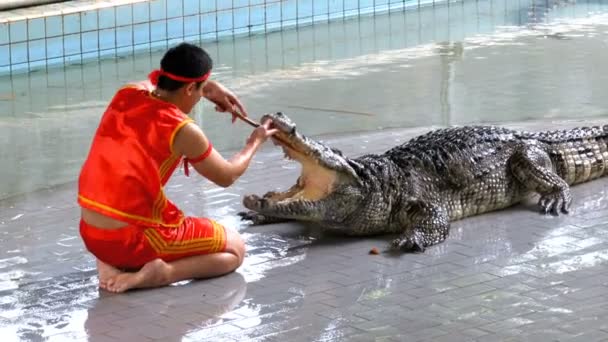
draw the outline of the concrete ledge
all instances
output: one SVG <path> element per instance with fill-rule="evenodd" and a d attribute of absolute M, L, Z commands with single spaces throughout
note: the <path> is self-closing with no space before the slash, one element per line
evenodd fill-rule
<path fill-rule="evenodd" d="M 0 10 L 4 10 L 17 9 L 34 6 L 38 6 L 53 3 L 63 2 L 68 0 L 4 0 L 0 5 Z"/>

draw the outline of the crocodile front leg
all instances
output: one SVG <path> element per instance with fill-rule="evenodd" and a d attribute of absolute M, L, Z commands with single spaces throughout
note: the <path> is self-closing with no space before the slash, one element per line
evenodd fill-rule
<path fill-rule="evenodd" d="M 417 201 L 411 203 L 399 213 L 398 221 L 405 229 L 401 236 L 391 242 L 392 249 L 398 249 L 405 252 L 424 252 L 426 247 L 442 242 L 447 238 L 450 226 L 447 210 L 442 206 L 425 202 Z"/>
<path fill-rule="evenodd" d="M 243 211 L 238 213 L 242 220 L 247 221 L 251 221 L 251 224 L 255 226 L 258 225 L 263 225 L 279 223 L 293 221 L 292 219 L 276 217 L 274 216 L 270 216 L 259 213 L 255 211 L 249 210 L 251 211 Z"/>
<path fill-rule="evenodd" d="M 522 145 L 516 149 L 510 160 L 510 169 L 514 176 L 526 189 L 540 194 L 539 205 L 546 214 L 551 212 L 555 215 L 559 215 L 560 210 L 565 213 L 568 213 L 572 200 L 568 184 L 558 175 L 553 170 L 552 163 L 547 153 L 536 146 L 532 145 Z"/>

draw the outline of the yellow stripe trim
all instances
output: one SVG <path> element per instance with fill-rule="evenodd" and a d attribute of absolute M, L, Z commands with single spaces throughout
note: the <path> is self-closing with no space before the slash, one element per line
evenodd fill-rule
<path fill-rule="evenodd" d="M 159 221 L 160 220 L 162 220 L 162 212 L 163 212 L 165 208 L 167 203 L 167 199 L 165 195 L 163 190 L 161 188 L 160 195 L 160 201 L 158 204 L 157 208 L 156 208 Z"/>
<path fill-rule="evenodd" d="M 102 209 L 111 213 L 119 215 L 128 218 L 150 223 L 161 225 L 167 227 L 179 227 L 183 222 L 184 217 L 180 218 L 179 222 L 175 224 L 168 224 L 156 219 L 141 216 L 133 214 L 126 213 L 108 206 L 89 199 L 81 195 L 78 195 L 78 198 L 84 203 L 97 208 Z"/>
<path fill-rule="evenodd" d="M 157 232 L 152 229 L 147 229 L 144 233 L 157 253 L 162 254 L 172 254 L 194 252 L 204 251 L 202 252 L 212 251 L 212 247 L 216 245 L 212 237 L 208 238 L 204 241 L 200 241 L 190 240 L 188 245 L 180 246 L 174 246 L 162 239 L 162 237 Z"/>
<path fill-rule="evenodd" d="M 171 154 L 175 154 L 174 150 L 173 149 L 173 144 L 175 136 L 180 129 L 187 124 L 194 122 L 195 121 L 190 118 L 186 118 L 184 121 L 177 125 L 177 126 L 173 131 L 170 137 L 169 145 Z"/>
<path fill-rule="evenodd" d="M 164 178 L 174 162 L 180 158 L 180 156 L 176 154 L 173 154 L 168 158 L 161 164 L 159 169 L 160 177 L 161 181 Z"/>
<path fill-rule="evenodd" d="M 160 211 L 161 213 L 161 205 L 164 204 L 164 193 L 161 188 L 153 204 L 152 213 L 152 218 L 158 220 L 160 220 L 161 216 Z"/>
<path fill-rule="evenodd" d="M 225 233 L 222 226 L 211 220 L 214 231 L 213 236 L 209 237 L 182 241 L 166 242 L 156 230 L 152 229 L 146 229 L 144 233 L 153 249 L 160 254 L 172 254 L 194 252 L 214 252 L 219 251 L 225 241 Z"/>
<path fill-rule="evenodd" d="M 147 229 L 146 234 L 158 241 L 166 247 L 173 248 L 183 248 L 198 244 L 202 244 L 206 245 L 212 242 L 217 237 L 213 236 L 207 237 L 188 240 L 168 242 L 165 241 L 160 234 L 156 230 L 152 229 Z"/>
<path fill-rule="evenodd" d="M 160 254 L 160 251 L 162 248 L 161 244 L 160 246 L 158 240 L 155 239 L 150 237 L 149 235 L 149 231 L 153 230 L 152 229 L 148 229 L 144 231 L 144 235 L 147 237 L 149 242 L 151 246 L 156 252 Z"/>
<path fill-rule="evenodd" d="M 213 248 L 214 251 L 218 251 L 223 245 L 226 241 L 226 236 L 224 228 L 220 224 L 213 220 L 210 220 L 214 228 L 214 234 L 217 238 L 215 240 L 215 244 Z"/>

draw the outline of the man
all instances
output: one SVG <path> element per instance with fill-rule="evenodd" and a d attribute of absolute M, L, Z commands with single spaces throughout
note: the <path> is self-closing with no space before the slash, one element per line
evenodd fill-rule
<path fill-rule="evenodd" d="M 217 82 L 208 79 L 212 68 L 212 60 L 204 50 L 191 44 L 184 43 L 168 50 L 161 61 L 161 68 L 151 73 L 148 81 L 128 85 L 118 90 L 101 119 L 93 140 L 89 154 L 83 165 L 79 178 L 78 202 L 81 207 L 80 234 L 88 251 L 96 256 L 100 287 L 112 292 L 122 292 L 130 289 L 162 286 L 185 279 L 214 277 L 232 272 L 242 264 L 245 251 L 244 243 L 236 231 L 207 218 L 188 217 L 166 197 L 162 189 L 183 158 L 186 175 L 189 165 L 201 175 L 222 187 L 228 187 L 244 173 L 257 150 L 276 130 L 270 128 L 270 122 L 266 122 L 252 132 L 243 149 L 229 160 L 225 160 L 214 148 L 201 129 L 187 116 L 203 96 L 215 103 L 218 111 L 232 113 L 234 123 L 236 110 L 246 113 L 235 95 Z"/>

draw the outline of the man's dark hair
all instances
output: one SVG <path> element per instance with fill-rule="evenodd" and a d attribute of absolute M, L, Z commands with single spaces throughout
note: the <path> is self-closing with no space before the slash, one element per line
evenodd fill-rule
<path fill-rule="evenodd" d="M 166 52 L 161 61 L 161 68 L 167 72 L 178 76 L 194 78 L 202 76 L 212 69 L 213 63 L 209 55 L 201 47 L 187 43 L 182 43 L 171 48 Z M 164 90 L 173 91 L 178 89 L 187 83 L 171 79 L 163 75 L 159 77 L 157 87 Z M 201 86 L 202 82 L 197 82 L 197 88 Z"/>

